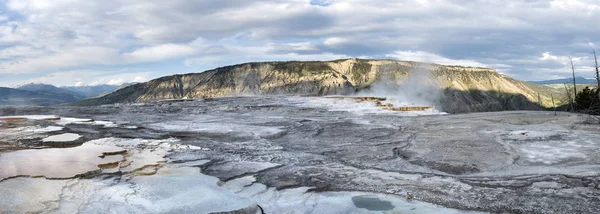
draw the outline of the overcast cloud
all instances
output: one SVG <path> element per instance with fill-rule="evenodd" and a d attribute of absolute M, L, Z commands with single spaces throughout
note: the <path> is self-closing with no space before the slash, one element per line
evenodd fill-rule
<path fill-rule="evenodd" d="M 542 80 L 569 76 L 568 57 L 572 57 L 577 67 L 577 76 L 592 77 L 593 58 L 590 51 L 594 45 L 600 50 L 600 0 L 406 0 L 400 1 L 378 0 L 202 0 L 139 1 L 135 0 L 0 0 L 0 86 L 13 86 L 30 82 L 40 82 L 61 85 L 116 84 L 133 81 L 143 81 L 162 76 L 179 73 L 199 72 L 216 67 L 251 61 L 296 60 L 327 60 L 350 57 L 395 59 L 433 62 L 443 64 L 492 67 L 503 73 L 522 80 Z"/>

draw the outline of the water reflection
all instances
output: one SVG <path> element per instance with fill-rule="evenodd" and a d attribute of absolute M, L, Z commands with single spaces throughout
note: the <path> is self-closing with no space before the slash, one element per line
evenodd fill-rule
<path fill-rule="evenodd" d="M 85 143 L 80 146 L 69 148 L 57 148 L 41 149 L 23 150 L 0 154 L 0 180 L 17 176 L 29 176 L 36 177 L 41 176 L 49 178 L 68 178 L 88 172 L 101 169 L 98 167 L 108 164 L 118 162 L 123 159 L 123 155 L 104 156 L 102 159 L 103 152 L 117 152 L 124 149 L 114 146 L 108 146 Z"/>
<path fill-rule="evenodd" d="M 69 142 L 74 141 L 80 138 L 81 136 L 82 135 L 71 133 L 65 133 L 63 134 L 55 135 L 47 137 L 41 140 L 44 142 Z"/>

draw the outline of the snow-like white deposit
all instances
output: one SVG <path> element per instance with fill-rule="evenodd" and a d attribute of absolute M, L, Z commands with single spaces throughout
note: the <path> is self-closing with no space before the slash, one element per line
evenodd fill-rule
<path fill-rule="evenodd" d="M 104 138 L 86 142 L 80 146 L 68 148 L 54 148 L 22 150 L 0 154 L 0 180 L 3 179 L 16 176 L 40 176 L 52 178 L 67 178 L 93 171 L 102 170 L 106 172 L 114 172 L 119 171 L 127 173 L 141 169 L 147 166 L 154 166 L 167 161 L 163 157 L 170 151 L 193 150 L 199 148 L 176 144 L 177 139 L 156 140 L 136 139 Z"/>
<path fill-rule="evenodd" d="M 400 116 L 434 115 L 447 114 L 434 109 L 430 109 L 422 111 L 412 111 L 402 112 L 387 110 L 378 106 L 374 102 L 366 101 L 360 102 L 349 97 L 334 97 L 287 97 L 288 100 L 300 107 L 317 108 L 324 108 L 330 111 L 342 111 L 349 112 L 360 115 L 369 114 L 392 114 Z M 411 106 L 407 104 L 401 105 L 394 103 L 396 107 L 405 106 Z M 390 100 L 386 102 L 390 103 Z M 381 103 L 386 103 L 385 101 Z"/>
<path fill-rule="evenodd" d="M 60 131 L 64 128 L 63 127 L 55 126 L 49 126 L 45 127 L 39 126 L 27 126 L 23 127 L 19 127 L 6 129 L 0 131 L 0 138 L 4 136 L 16 136 L 25 137 L 29 135 L 37 135 L 51 132 Z"/>
<path fill-rule="evenodd" d="M 0 200 L 0 205 L 3 211 L 12 212 L 97 213 L 203 213 L 244 211 L 249 214 L 258 212 L 257 204 L 261 206 L 266 213 L 413 213 L 477 213 L 455 210 L 417 201 L 409 201 L 399 196 L 356 192 L 308 192 L 309 186 L 282 190 L 277 190 L 256 182 L 255 177 L 247 176 L 226 182 L 220 186 L 217 178 L 201 174 L 199 168 L 167 166 L 158 170 L 156 174 L 149 176 L 137 176 L 127 180 L 76 179 L 60 180 L 50 180 L 38 178 L 15 178 L 0 183 L 0 195 L 12 195 L 5 200 Z"/>
<path fill-rule="evenodd" d="M 431 204 L 415 201 L 409 201 L 403 198 L 393 195 L 363 193 L 359 192 L 309 192 L 310 187 L 303 187 L 281 190 L 277 190 L 274 188 L 269 188 L 262 184 L 256 183 L 254 177 L 247 176 L 226 182 L 223 187 L 237 193 L 238 195 L 251 198 L 264 209 L 265 213 L 398 213 L 417 214 L 440 213 L 477 213 L 456 210 L 445 208 Z"/>
<path fill-rule="evenodd" d="M 105 128 L 111 128 L 118 127 L 118 125 L 113 122 L 107 121 L 101 121 L 89 119 L 81 118 L 63 117 L 55 123 L 59 125 L 75 124 L 94 125 L 102 126 Z"/>
<path fill-rule="evenodd" d="M 558 130 L 549 131 L 545 131 L 546 128 L 539 127 L 541 128 L 537 130 L 517 130 L 511 131 L 506 134 L 506 139 L 519 140 L 542 140 L 550 138 L 554 136 L 559 136 L 569 134 L 569 132 L 565 130 L 557 131 Z"/>
<path fill-rule="evenodd" d="M 573 141 L 562 142 L 560 141 L 545 141 L 541 142 L 538 142 L 526 144 L 519 146 L 519 151 L 522 155 L 523 161 L 533 163 L 538 163 L 550 165 L 554 164 L 578 161 L 581 161 L 587 159 L 587 156 L 584 152 L 586 144 Z M 597 147 L 591 146 L 587 149 L 594 149 Z"/>
<path fill-rule="evenodd" d="M 160 169 L 154 176 L 139 176 L 126 181 L 88 179 L 52 180 L 28 178 L 15 178 L 0 183 L 0 195 L 11 196 L 0 201 L 0 209 L 4 212 L 40 212 L 63 213 L 208 213 L 246 210 L 249 214 L 256 210 L 255 204 L 249 199 L 238 196 L 227 190 L 217 186 L 218 179 L 200 174 L 199 169 L 187 167 L 183 168 L 168 168 Z"/>
<path fill-rule="evenodd" d="M 67 178 L 99 169 L 97 165 L 121 161 L 124 157 L 120 156 L 109 156 L 102 158 L 99 157 L 105 152 L 110 152 L 121 151 L 124 149 L 114 146 L 98 145 L 89 143 L 85 143 L 79 147 L 20 150 L 12 152 L 4 153 L 0 156 L 0 180 L 11 177 L 18 176 L 41 176 L 51 178 Z"/>
<path fill-rule="evenodd" d="M 13 178 L 0 183 L 0 195 L 11 195 L 8 199 L 0 199 L 0 212 L 41 212 L 74 213 L 203 213 L 241 211 L 256 212 L 256 207 L 252 200 L 238 196 L 227 190 L 218 186 L 218 178 L 200 174 L 199 168 L 191 167 L 209 162 L 205 160 L 160 167 L 168 161 L 163 157 L 171 151 L 197 150 L 202 148 L 193 146 L 179 145 L 177 139 L 156 140 L 136 139 L 104 138 L 87 142 L 80 146 L 71 148 L 26 150 L 4 153 L 0 156 L 0 179 L 18 176 L 41 176 L 51 178 L 67 178 L 92 171 L 102 170 L 102 165 L 109 166 L 104 172 L 116 172 L 131 173 L 130 179 L 118 181 L 97 179 L 73 179 L 57 181 L 40 178 Z M 147 171 L 147 166 L 151 166 L 151 170 Z M 117 166 L 110 166 L 113 162 Z"/>
<path fill-rule="evenodd" d="M 74 141 L 80 138 L 81 136 L 82 135 L 71 133 L 62 133 L 64 134 L 53 135 L 42 139 L 42 142 L 69 142 Z"/>
<path fill-rule="evenodd" d="M 41 211 L 47 209 L 48 206 L 57 207 L 62 189 L 67 185 L 68 180 L 51 180 L 39 178 L 14 178 L 0 182 L 0 195 L 2 198 L 0 201 L 0 213 L 32 213 Z"/>
<path fill-rule="evenodd" d="M 105 128 L 111 128 L 118 127 L 118 125 L 112 122 L 108 121 L 98 121 L 96 120 L 90 123 L 93 125 L 99 125 L 104 127 Z"/>
<path fill-rule="evenodd" d="M 17 116 L 0 116 L 0 120 L 3 119 L 14 119 L 23 118 L 31 120 L 56 120 L 61 118 L 55 115 L 19 115 Z"/>
<path fill-rule="evenodd" d="M 207 213 L 255 209 L 255 204 L 249 199 L 238 196 L 224 189 L 217 186 L 218 178 L 207 176 L 201 174 L 198 168 L 186 168 L 161 168 L 155 176 L 140 176 L 132 178 L 130 182 L 136 184 L 137 188 L 138 194 L 130 196 L 127 200 L 131 205 L 143 207 L 149 212 L 158 213 L 166 213 L 170 212 L 185 213 Z"/>
<path fill-rule="evenodd" d="M 63 130 L 63 127 L 57 126 L 49 126 L 45 127 L 35 127 L 37 128 L 33 129 L 33 132 L 43 133 L 59 131 Z"/>
<path fill-rule="evenodd" d="M 49 126 L 45 127 L 37 125 L 35 126 L 16 127 L 14 128 L 0 129 L 0 141 L 9 141 L 28 140 L 48 137 L 48 133 L 60 131 L 64 128 L 63 127 L 55 126 Z"/>
<path fill-rule="evenodd" d="M 59 120 L 55 122 L 59 125 L 64 125 L 76 123 L 81 123 L 93 121 L 90 119 L 75 118 L 69 117 L 61 117 L 60 120 Z"/>
<path fill-rule="evenodd" d="M 158 129 L 170 131 L 204 132 L 218 134 L 228 134 L 237 136 L 252 137 L 267 137 L 279 134 L 285 131 L 280 127 L 273 127 L 259 126 L 243 124 L 227 123 L 221 122 L 219 123 L 215 122 L 193 121 L 169 121 L 162 123 L 156 123 L 148 125 L 148 127 Z"/>
<path fill-rule="evenodd" d="M 199 167 L 210 162 L 210 160 L 198 159 L 180 163 L 171 163 L 165 157 L 172 152 L 203 150 L 199 147 L 178 144 L 178 139 L 155 140 L 112 138 L 103 138 L 87 142 L 78 147 L 31 150 L 26 150 L 4 153 L 0 156 L 0 180 L 17 176 L 31 176 L 8 179 L 0 182 L 0 195 L 11 196 L 0 200 L 0 212 L 82 213 L 201 213 L 228 212 L 257 213 L 259 204 L 267 213 L 372 213 L 392 212 L 413 213 L 459 213 L 459 211 L 416 201 L 408 201 L 398 196 L 352 192 L 328 192 L 320 193 L 308 192 L 309 187 L 304 187 L 282 190 L 267 187 L 257 182 L 253 176 L 246 176 L 223 183 L 218 178 L 202 174 Z M 231 175 L 241 175 L 279 166 L 279 163 L 240 161 L 223 163 L 212 169 L 218 175 L 220 170 Z M 96 178 L 89 179 L 71 178 L 87 172 L 110 173 L 121 171 L 127 179 Z M 30 178 L 38 176 L 53 178 L 68 178 L 72 179 L 57 180 L 42 178 Z"/>

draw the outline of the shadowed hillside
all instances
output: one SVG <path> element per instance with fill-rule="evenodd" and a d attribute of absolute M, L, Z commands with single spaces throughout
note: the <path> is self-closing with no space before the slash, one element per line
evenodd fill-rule
<path fill-rule="evenodd" d="M 543 110 L 547 108 L 536 103 L 531 101 L 525 96 L 521 94 L 506 93 L 497 91 L 491 91 L 473 90 L 465 91 L 453 89 L 444 89 L 444 94 L 437 104 L 441 110 L 450 113 L 468 113 L 473 112 L 496 111 L 519 110 Z"/>
<path fill-rule="evenodd" d="M 573 79 L 571 78 L 566 78 L 562 79 L 557 79 L 541 81 L 528 81 L 531 83 L 543 85 L 559 84 L 561 85 L 567 83 L 567 84 L 571 84 L 573 83 Z M 582 77 L 576 77 L 575 82 L 578 84 L 597 84 L 596 79 L 589 79 Z"/>
<path fill-rule="evenodd" d="M 76 86 L 58 87 L 48 84 L 30 83 L 14 88 L 0 88 L 0 105 L 27 105 L 48 106 L 69 103 L 84 99 L 98 96 L 104 93 L 112 92 L 117 86 L 108 85 L 86 86 Z"/>
<path fill-rule="evenodd" d="M 81 100 L 87 97 L 81 94 L 64 88 L 60 88 L 52 85 L 46 84 L 41 84 L 29 83 L 31 84 L 26 84 L 18 87 L 15 89 L 30 91 L 34 92 L 47 93 L 59 94 L 72 97 L 77 100 Z"/>
<path fill-rule="evenodd" d="M 73 102 L 81 99 L 80 98 L 68 93 L 62 93 L 39 91 L 35 91 L 16 89 L 10 88 L 0 87 L 0 105 L 34 105 L 47 106 L 59 104 Z"/>

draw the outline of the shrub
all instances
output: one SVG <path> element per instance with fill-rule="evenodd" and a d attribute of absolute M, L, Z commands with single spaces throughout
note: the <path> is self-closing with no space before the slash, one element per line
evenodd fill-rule
<path fill-rule="evenodd" d="M 592 89 L 588 87 L 585 87 L 581 92 L 577 93 L 575 100 L 575 106 L 577 111 L 579 112 L 599 115 L 600 113 L 600 99 L 598 95 L 600 91 L 597 89 Z"/>

